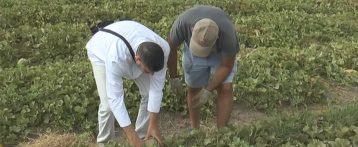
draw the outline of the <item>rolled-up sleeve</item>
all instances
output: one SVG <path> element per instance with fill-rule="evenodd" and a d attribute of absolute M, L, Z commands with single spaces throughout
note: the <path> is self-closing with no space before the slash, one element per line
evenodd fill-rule
<path fill-rule="evenodd" d="M 131 121 L 127 110 L 124 101 L 124 97 L 123 82 L 121 73 L 120 68 L 118 63 L 114 61 L 107 61 L 105 67 L 106 65 L 106 85 L 108 100 L 109 105 L 115 118 L 118 122 L 120 126 L 121 127 L 125 127 L 131 125 Z"/>
<path fill-rule="evenodd" d="M 186 34 L 185 33 L 185 26 L 183 22 L 182 17 L 179 16 L 174 22 L 171 28 L 169 36 L 173 44 L 178 45 L 180 45 L 184 40 Z"/>
<path fill-rule="evenodd" d="M 156 71 L 152 77 L 151 75 L 150 84 L 149 94 L 148 107 L 148 111 L 151 112 L 157 113 L 160 111 L 161 101 L 162 101 L 164 84 L 165 80 L 166 68 L 164 67 L 163 69 L 157 72 Z"/>
<path fill-rule="evenodd" d="M 164 64 L 165 62 L 163 69 L 159 71 L 154 73 L 153 76 L 151 76 L 150 82 L 149 97 L 147 110 L 150 112 L 158 113 L 160 110 L 161 103 L 163 96 L 163 90 L 165 82 L 165 78 L 166 74 L 168 57 L 169 56 L 170 48 L 168 44 L 165 40 L 162 40 L 162 41 L 160 44 L 164 52 L 165 57 L 164 58 Z"/>

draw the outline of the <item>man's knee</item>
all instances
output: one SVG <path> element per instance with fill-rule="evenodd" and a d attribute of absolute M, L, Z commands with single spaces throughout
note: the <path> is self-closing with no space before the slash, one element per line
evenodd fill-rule
<path fill-rule="evenodd" d="M 218 89 L 220 93 L 221 92 L 232 92 L 233 91 L 233 87 L 232 83 L 224 83 L 220 85 Z"/>
<path fill-rule="evenodd" d="M 111 111 L 110 106 L 107 104 L 100 104 L 99 109 L 100 112 L 103 113 L 110 113 Z"/>
<path fill-rule="evenodd" d="M 218 88 L 217 91 L 219 95 L 219 98 L 223 97 L 225 98 L 229 98 L 233 97 L 233 87 L 232 83 L 223 83 L 225 84 L 221 84 Z"/>

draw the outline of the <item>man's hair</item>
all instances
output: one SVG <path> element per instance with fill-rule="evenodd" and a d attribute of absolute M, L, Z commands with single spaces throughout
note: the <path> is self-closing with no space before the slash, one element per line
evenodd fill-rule
<path fill-rule="evenodd" d="M 156 72 L 164 68 L 164 53 L 162 49 L 158 44 L 151 42 L 144 42 L 140 44 L 140 45 L 137 52 L 140 58 L 142 63 L 153 72 Z"/>

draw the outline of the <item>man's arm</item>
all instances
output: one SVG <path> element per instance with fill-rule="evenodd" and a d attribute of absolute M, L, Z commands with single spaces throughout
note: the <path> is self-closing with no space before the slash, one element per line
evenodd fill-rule
<path fill-rule="evenodd" d="M 167 41 L 170 47 L 170 52 L 168 62 L 168 67 L 170 78 L 174 78 L 178 77 L 177 68 L 177 56 L 178 56 L 177 54 L 179 45 L 174 44 L 174 43 L 170 37 L 170 35 L 168 35 Z"/>
<path fill-rule="evenodd" d="M 137 147 L 141 147 L 143 144 L 143 142 L 139 137 L 135 131 L 135 129 L 131 126 L 133 125 L 128 125 L 130 126 L 123 127 L 123 129 L 131 145 L 132 143 L 132 146 Z"/>
<path fill-rule="evenodd" d="M 206 88 L 207 90 L 212 91 L 217 88 L 220 84 L 222 84 L 225 79 L 227 78 L 231 71 L 235 62 L 235 56 L 233 57 L 223 56 L 220 65 L 216 71 L 215 72 L 212 79 L 209 83 L 207 87 Z"/>
<path fill-rule="evenodd" d="M 154 137 L 160 145 L 161 146 L 163 145 L 162 138 L 159 128 L 158 124 L 159 120 L 158 122 L 158 117 L 159 113 L 156 113 L 150 112 L 149 119 L 149 124 L 148 128 L 147 137 L 146 139 L 149 139 L 150 137 Z"/>
<path fill-rule="evenodd" d="M 108 99 L 108 103 L 112 111 L 114 116 L 118 122 L 119 124 L 123 129 L 129 141 L 133 146 L 137 147 L 142 146 L 143 142 L 142 142 L 137 134 L 131 124 L 130 118 L 124 103 L 124 99 L 123 82 L 121 72 L 119 67 L 120 65 L 116 62 L 109 60 L 106 63 L 106 86 Z"/>
<path fill-rule="evenodd" d="M 158 116 L 160 111 L 161 101 L 162 103 L 163 92 L 166 74 L 166 67 L 163 68 L 163 69 L 159 71 L 154 73 L 150 78 L 149 94 L 147 110 L 149 113 L 149 124 L 147 132 L 146 137 L 145 139 L 149 139 L 150 137 L 154 137 L 158 142 L 161 146 L 162 144 L 162 139 L 158 125 Z M 163 61 L 168 63 L 168 60 Z M 166 54 L 166 57 L 168 57 L 168 54 Z M 164 58 L 167 59 L 169 58 Z"/>

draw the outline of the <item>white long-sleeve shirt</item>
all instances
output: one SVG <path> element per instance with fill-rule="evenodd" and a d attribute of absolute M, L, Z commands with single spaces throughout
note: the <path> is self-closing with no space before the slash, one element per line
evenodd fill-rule
<path fill-rule="evenodd" d="M 122 78 L 135 79 L 139 77 L 143 72 L 133 60 L 129 50 L 124 42 L 118 37 L 110 33 L 99 31 L 90 39 L 86 46 L 89 59 L 93 64 L 100 65 L 104 65 L 106 70 L 106 85 L 108 101 L 110 107 L 116 119 L 121 127 L 125 127 L 131 124 L 130 118 L 124 103 L 124 94 Z M 159 45 L 163 50 L 165 58 L 164 61 L 164 68 L 150 76 L 149 99 L 147 108 L 149 112 L 159 112 L 162 99 L 166 70 L 166 64 L 169 56 L 170 48 L 168 44 L 165 40 L 148 28 L 137 22 L 133 21 L 119 21 L 105 27 L 122 35 L 129 43 L 133 49 L 134 53 L 136 52 L 140 44 L 144 42 L 153 42 Z"/>

